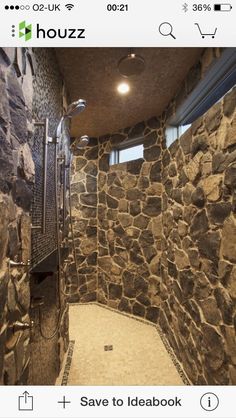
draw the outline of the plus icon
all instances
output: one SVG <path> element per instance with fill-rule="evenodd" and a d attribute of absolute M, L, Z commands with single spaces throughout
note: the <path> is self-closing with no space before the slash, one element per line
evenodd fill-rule
<path fill-rule="evenodd" d="M 63 405 L 63 409 L 67 408 L 66 407 L 66 404 L 70 404 L 71 402 L 66 400 L 65 396 L 63 396 L 63 400 L 62 401 L 58 401 L 58 404 L 62 404 Z"/>

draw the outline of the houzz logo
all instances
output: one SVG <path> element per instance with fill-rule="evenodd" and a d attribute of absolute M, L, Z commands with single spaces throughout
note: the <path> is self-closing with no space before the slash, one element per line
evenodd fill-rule
<path fill-rule="evenodd" d="M 36 38 L 39 39 L 45 39 L 47 38 L 52 39 L 56 38 L 65 39 L 65 38 L 70 39 L 85 39 L 85 29 L 73 28 L 49 28 L 45 29 L 39 26 L 41 25 L 37 24 L 34 27 L 34 33 Z M 26 21 L 23 21 L 19 23 L 19 38 L 25 37 L 23 38 L 26 42 L 32 38 L 32 24 L 26 24 Z M 15 36 L 15 27 L 16 26 L 12 25 L 12 36 Z"/>
<path fill-rule="evenodd" d="M 85 37 L 85 29 L 71 28 L 61 28 L 55 29 L 57 28 L 51 28 L 45 29 L 41 27 L 37 23 L 36 30 L 36 35 L 37 39 L 43 38 L 43 39 L 47 38 L 52 39 L 56 38 L 65 39 L 65 38 L 72 39 L 84 39 Z"/>
<path fill-rule="evenodd" d="M 26 22 L 27 21 L 23 21 L 19 23 L 19 38 L 25 37 L 24 38 L 26 42 L 32 38 L 32 24 L 27 25 Z"/>

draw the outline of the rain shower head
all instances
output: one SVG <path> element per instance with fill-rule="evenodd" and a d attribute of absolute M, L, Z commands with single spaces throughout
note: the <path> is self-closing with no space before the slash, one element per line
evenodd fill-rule
<path fill-rule="evenodd" d="M 118 64 L 118 69 L 120 73 L 123 77 L 129 78 L 129 77 L 141 74 L 144 71 L 145 67 L 145 61 L 143 57 L 134 53 L 131 53 L 126 56 L 121 58 Z"/>
<path fill-rule="evenodd" d="M 82 112 L 85 109 L 86 105 L 86 101 L 83 99 L 79 99 L 79 100 L 74 102 L 69 105 L 67 111 L 64 117 L 71 118 Z"/>
<path fill-rule="evenodd" d="M 74 143 L 73 141 L 72 147 L 74 150 L 83 148 L 87 146 L 89 142 L 89 136 L 87 135 L 83 135 L 83 136 L 75 138 Z"/>

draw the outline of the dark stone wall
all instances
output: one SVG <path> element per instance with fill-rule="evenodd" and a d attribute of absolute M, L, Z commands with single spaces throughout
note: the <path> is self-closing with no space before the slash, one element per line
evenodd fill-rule
<path fill-rule="evenodd" d="M 34 336 L 28 330 L 13 332 L 13 327 L 16 321 L 29 323 L 31 319 L 36 319 L 36 325 L 38 321 L 37 310 L 33 312 L 29 309 L 31 298 L 38 296 L 43 296 L 43 288 L 47 299 L 53 301 L 53 305 L 49 307 L 46 302 L 44 308 L 44 319 L 50 312 L 50 321 L 45 321 L 44 328 L 46 335 L 50 334 L 55 328 L 55 322 L 58 317 L 58 303 L 57 278 L 52 276 L 46 292 L 41 282 L 46 277 L 36 278 L 30 274 L 26 266 L 9 268 L 9 259 L 16 262 L 30 263 L 32 268 L 31 235 L 32 209 L 34 205 L 36 172 L 37 164 L 34 148 L 35 134 L 32 114 L 36 119 L 46 116 L 51 116 L 50 133 L 52 133 L 59 120 L 60 112 L 62 112 L 63 90 L 59 72 L 56 73 L 57 64 L 53 56 L 53 51 L 48 49 L 39 49 L 34 53 L 31 49 L 23 48 L 0 48 L 0 89 L 1 93 L 0 112 L 0 259 L 0 384 L 10 385 L 17 384 L 37 384 L 39 377 L 36 372 L 40 359 L 40 346 L 42 342 L 35 328 Z M 68 311 L 64 298 L 62 298 L 63 312 L 58 332 L 53 340 L 44 342 L 44 354 L 43 363 L 47 370 L 47 376 L 42 372 L 40 384 L 53 383 L 59 370 L 68 341 Z M 34 349 L 29 348 L 33 338 Z M 54 361 L 55 367 L 50 366 Z M 53 211 L 53 224 L 55 218 Z M 51 172 L 51 182 L 53 177 Z"/>
<path fill-rule="evenodd" d="M 39 329 L 39 313 L 37 308 L 31 308 L 30 313 L 30 317 L 38 325 L 31 331 L 31 340 L 30 345 L 31 357 L 28 384 L 31 385 L 54 385 L 57 377 L 60 371 L 61 365 L 63 361 L 65 352 L 67 350 L 69 339 L 68 330 L 69 332 L 69 326 L 68 305 L 64 305 L 60 323 L 59 331 L 55 333 L 55 337 L 49 340 L 41 336 Z M 45 337 L 52 335 L 57 328 L 58 324 L 59 312 L 58 287 L 57 275 L 54 273 L 47 276 L 42 280 L 34 274 L 34 280 L 31 280 L 31 294 L 37 297 L 43 298 L 44 303 L 41 313 L 42 318 L 41 325 L 41 329 Z"/>
<path fill-rule="evenodd" d="M 32 70 L 29 57 L 24 52 L 9 48 L 5 50 L 0 48 L 0 90 L 1 94 L 0 113 L 0 235 L 0 362 L 0 384 L 26 384 L 28 378 L 30 357 L 29 344 L 29 330 L 18 332 L 13 335 L 12 326 L 16 321 L 29 322 L 29 311 L 30 299 L 29 276 L 26 268 L 9 268 L 9 259 L 20 262 L 29 263 L 31 244 L 30 240 L 31 230 L 30 208 L 32 197 L 32 187 L 34 180 L 34 165 L 29 144 L 32 137 L 31 114 L 24 93 L 22 85 L 24 76 L 32 80 Z M 17 64 L 20 55 L 22 65 Z"/>
<path fill-rule="evenodd" d="M 69 298 L 70 302 L 89 302 L 97 300 L 97 256 L 98 252 L 97 243 L 97 190 L 98 168 L 98 140 L 95 138 L 90 138 L 90 142 L 86 148 L 80 150 L 76 149 L 73 150 L 74 156 L 71 173 L 71 196 L 73 225 L 75 241 L 78 273 L 76 270 L 74 256 L 71 257 L 71 262 L 66 266 L 65 271 L 67 286 L 67 292 L 71 294 Z"/>
<path fill-rule="evenodd" d="M 235 237 L 236 223 L 235 210 L 236 136 L 236 88 L 224 97 L 222 101 L 216 104 L 202 117 L 194 123 L 190 129 L 163 152 L 162 164 L 163 198 L 163 231 L 161 267 L 161 278 L 167 289 L 167 294 L 161 296 L 162 300 L 159 323 L 193 384 L 219 384 L 224 385 L 236 383 L 236 356 L 235 321 L 236 307 L 235 252 L 236 244 Z"/>
<path fill-rule="evenodd" d="M 221 56 L 221 49 L 208 47 L 204 52 L 199 62 L 192 68 L 183 84 L 161 117 L 111 135 L 99 138 L 98 146 L 98 157 L 94 155 L 94 189 L 87 189 L 84 167 L 93 167 L 87 160 L 87 150 L 79 156 L 78 163 L 73 175 L 74 222 L 78 224 L 78 249 L 86 234 L 90 219 L 89 212 L 85 206 L 85 216 L 78 211 L 84 204 L 80 195 L 88 192 L 95 195 L 85 205 L 94 210 L 95 198 L 98 203 L 96 226 L 97 230 L 92 246 L 88 251 L 94 252 L 97 239 L 97 301 L 111 307 L 158 323 L 164 333 L 192 383 L 197 384 L 236 384 L 236 346 L 235 333 L 236 327 L 235 260 L 236 235 L 235 206 L 236 139 L 235 124 L 235 90 L 214 106 L 201 118 L 193 124 L 192 128 L 172 144 L 169 149 L 165 149 L 165 129 L 167 121 L 204 76 L 214 60 Z M 109 155 L 112 148 L 133 135 L 145 136 L 145 159 L 109 167 Z M 83 283 L 91 279 L 82 277 L 81 287 L 86 294 L 75 299 L 82 301 L 91 300 Z M 78 250 L 78 259 L 87 269 L 87 257 Z M 78 214 L 83 215 L 80 227 Z M 91 278 L 95 282 L 95 269 Z"/>
<path fill-rule="evenodd" d="M 162 213 L 161 155 L 162 149 L 163 127 L 159 119 L 153 118 L 147 122 L 138 124 L 134 127 L 110 136 L 99 138 L 99 154 L 98 165 L 99 169 L 98 188 L 98 302 L 149 320 L 156 323 L 159 313 L 159 305 L 160 301 L 159 294 L 162 284 L 160 280 L 160 267 L 159 262 L 161 254 Z M 134 137 L 144 137 L 144 150 L 143 159 L 111 166 L 109 164 L 109 156 L 112 148 Z"/>

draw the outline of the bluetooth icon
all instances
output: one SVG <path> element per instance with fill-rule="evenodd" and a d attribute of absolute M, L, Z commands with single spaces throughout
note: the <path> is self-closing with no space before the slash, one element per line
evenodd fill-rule
<path fill-rule="evenodd" d="M 185 2 L 182 6 L 182 10 L 186 13 L 188 10 L 188 4 L 186 3 Z"/>

